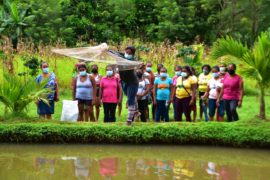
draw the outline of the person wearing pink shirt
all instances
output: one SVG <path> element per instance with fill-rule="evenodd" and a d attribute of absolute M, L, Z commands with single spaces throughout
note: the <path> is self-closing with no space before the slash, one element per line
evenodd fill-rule
<path fill-rule="evenodd" d="M 114 76 L 114 72 L 112 66 L 107 66 L 106 69 L 106 77 L 103 77 L 100 82 L 100 97 L 102 104 L 103 102 L 104 114 L 104 122 L 114 122 L 116 121 L 116 117 L 115 116 L 117 104 L 119 104 L 121 99 L 121 90 L 120 79 Z"/>
<path fill-rule="evenodd" d="M 244 94 L 244 84 L 241 76 L 240 76 L 235 73 L 236 69 L 236 65 L 231 63 L 228 67 L 228 72 L 224 77 L 223 84 L 217 103 L 218 107 L 221 99 L 222 99 L 223 97 L 225 110 L 226 112 L 228 122 L 240 120 L 237 112 L 237 107 L 241 107 Z"/>

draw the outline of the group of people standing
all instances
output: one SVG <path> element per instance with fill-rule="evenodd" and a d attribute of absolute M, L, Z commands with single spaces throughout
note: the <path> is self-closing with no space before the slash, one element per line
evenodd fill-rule
<path fill-rule="evenodd" d="M 145 64 L 142 64 L 136 69 L 125 70 L 122 66 L 112 65 L 107 66 L 105 71 L 106 75 L 104 77 L 99 74 L 98 64 L 92 64 L 90 73 L 85 63 L 76 63 L 75 70 L 72 80 L 72 99 L 78 101 L 79 116 L 77 121 L 98 121 L 100 112 L 101 105 L 103 106 L 104 114 L 104 122 L 116 122 L 116 110 L 118 106 L 119 116 L 121 113 L 124 93 L 127 97 L 126 107 L 128 111 L 127 124 L 129 125 L 134 121 L 139 119 L 143 122 L 151 121 L 150 114 L 152 115 L 152 119 L 157 122 L 163 121 L 168 122 L 169 118 L 171 103 L 173 106 L 173 119 L 176 121 L 182 121 L 182 115 L 184 114 L 187 122 L 196 121 L 197 115 L 196 101 L 199 99 L 199 105 L 200 109 L 199 114 L 201 119 L 213 121 L 216 115 L 217 121 L 223 121 L 225 112 L 227 116 L 227 121 L 236 121 L 239 119 L 236 108 L 241 106 L 244 94 L 243 79 L 236 72 L 236 64 L 230 64 L 226 66 L 224 63 L 211 68 L 210 65 L 203 65 L 201 71 L 198 77 L 194 68 L 189 66 L 175 66 L 175 74 L 171 78 L 163 64 L 158 64 L 156 73 L 153 72 L 153 66 L 150 61 Z M 54 111 L 54 102 L 59 99 L 58 87 L 55 75 L 49 72 L 48 63 L 41 63 L 42 74 L 37 79 L 38 84 L 45 78 L 50 78 L 47 87 L 51 87 L 55 91 L 50 96 L 49 101 L 50 107 L 41 101 L 38 103 L 38 112 L 41 116 L 50 118 Z M 112 52 L 127 60 L 135 61 L 135 55 L 136 49 L 132 46 L 128 46 L 123 53 L 117 52 Z M 149 106 L 153 107 L 151 113 Z M 190 116 L 193 111 L 193 117 Z"/>

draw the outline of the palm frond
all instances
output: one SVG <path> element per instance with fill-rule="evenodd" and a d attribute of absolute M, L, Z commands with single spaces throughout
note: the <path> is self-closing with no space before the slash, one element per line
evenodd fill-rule
<path fill-rule="evenodd" d="M 214 44 L 211 53 L 210 58 L 215 60 L 224 57 L 222 58 L 228 59 L 240 61 L 244 54 L 245 54 L 249 51 L 247 46 L 236 40 L 235 40 L 231 37 L 227 36 L 226 38 L 222 38 L 220 39 L 215 43 Z"/>
<path fill-rule="evenodd" d="M 251 52 L 248 56 L 247 53 L 243 58 L 244 62 L 255 69 L 258 73 L 258 77 L 259 83 L 263 86 L 269 86 L 270 82 L 269 70 L 270 68 L 270 38 L 265 34 L 267 33 L 262 33 L 259 37 L 257 42 L 255 43 L 253 48 L 252 51 L 252 55 Z"/>

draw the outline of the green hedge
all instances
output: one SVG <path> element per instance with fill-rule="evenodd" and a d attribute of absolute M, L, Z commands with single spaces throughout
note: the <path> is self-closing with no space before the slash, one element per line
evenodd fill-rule
<path fill-rule="evenodd" d="M 184 145 L 188 144 L 205 145 L 219 145 L 239 147 L 270 148 L 270 127 L 269 123 L 250 124 L 232 123 L 171 123 L 149 124 L 136 123 L 136 125 L 131 127 L 124 125 L 124 123 L 108 124 L 96 124 L 92 123 L 76 124 L 69 124 L 65 123 L 61 124 L 53 123 L 28 123 L 0 124 L 0 142 L 5 143 L 95 143 L 118 144 L 175 144 Z"/>

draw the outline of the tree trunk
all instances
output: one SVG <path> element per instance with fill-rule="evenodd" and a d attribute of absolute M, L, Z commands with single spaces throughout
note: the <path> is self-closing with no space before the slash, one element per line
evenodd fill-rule
<path fill-rule="evenodd" d="M 265 102 L 264 95 L 265 97 L 265 92 L 263 87 L 261 87 L 260 91 L 261 89 L 260 100 L 260 112 L 259 117 L 262 119 L 266 119 L 266 115 L 264 114 L 266 114 L 265 111 Z"/>

